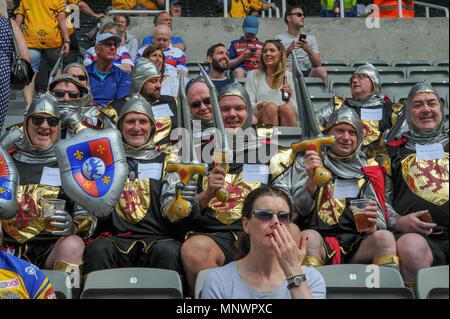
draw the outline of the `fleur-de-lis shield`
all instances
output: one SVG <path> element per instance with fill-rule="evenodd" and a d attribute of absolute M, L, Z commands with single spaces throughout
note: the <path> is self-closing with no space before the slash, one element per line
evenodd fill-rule
<path fill-rule="evenodd" d="M 58 161 L 63 189 L 69 197 L 82 207 L 96 216 L 101 217 L 109 215 L 114 209 L 120 197 L 128 175 L 128 170 L 120 132 L 114 129 L 97 130 L 93 129 L 86 129 L 81 131 L 75 137 L 58 142 L 55 149 Z"/>
<path fill-rule="evenodd" d="M 17 169 L 12 159 L 6 150 L 0 146 L 0 220 L 5 220 L 14 218 L 17 212 L 17 205 L 16 194 L 18 182 L 18 176 Z"/>

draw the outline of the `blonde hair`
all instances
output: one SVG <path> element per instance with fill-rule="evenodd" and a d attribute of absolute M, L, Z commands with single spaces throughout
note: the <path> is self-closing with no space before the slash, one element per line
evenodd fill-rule
<path fill-rule="evenodd" d="M 0 16 L 3 17 L 8 18 L 8 14 L 6 0 L 0 0 Z"/>
<path fill-rule="evenodd" d="M 278 50 L 280 53 L 280 59 L 278 63 L 274 74 L 273 73 L 274 78 L 274 82 L 273 83 L 275 87 L 274 88 L 276 89 L 281 87 L 282 86 L 287 66 L 287 57 L 285 49 L 281 41 L 277 40 L 267 40 L 264 45 L 263 50 L 264 52 L 264 49 L 268 43 L 272 43 Z M 258 68 L 261 71 L 265 73 L 267 69 L 265 64 L 263 60 L 263 55 L 262 53 L 260 60 Z"/>

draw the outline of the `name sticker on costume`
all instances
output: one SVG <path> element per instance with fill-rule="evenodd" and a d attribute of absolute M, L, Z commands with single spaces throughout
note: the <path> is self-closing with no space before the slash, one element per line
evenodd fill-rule
<path fill-rule="evenodd" d="M 155 118 L 169 117 L 174 116 L 174 115 L 170 108 L 168 104 L 162 104 L 160 105 L 152 106 L 152 110 Z"/>
<path fill-rule="evenodd" d="M 382 119 L 383 113 L 383 109 L 381 108 L 374 109 L 366 108 L 361 108 L 361 118 L 362 120 L 375 121 L 379 121 Z"/>
<path fill-rule="evenodd" d="M 267 184 L 268 180 L 269 168 L 267 165 L 261 164 L 244 164 L 243 169 L 243 179 L 242 177 L 243 182 L 259 182 L 265 184 Z"/>
<path fill-rule="evenodd" d="M 335 182 L 334 187 L 333 198 L 337 199 L 350 198 L 356 198 L 358 195 L 359 190 L 358 185 L 358 181 L 355 179 L 350 180 L 336 179 Z"/>
<path fill-rule="evenodd" d="M 41 178 L 40 183 L 42 185 L 57 186 L 61 186 L 60 172 L 58 168 L 56 168 L 44 167 Z"/>
<path fill-rule="evenodd" d="M 160 163 L 139 163 L 138 166 L 138 177 L 139 179 L 152 178 L 158 180 L 160 180 L 162 175 L 162 164 Z"/>
<path fill-rule="evenodd" d="M 420 160 L 431 160 L 445 158 L 445 153 L 442 144 L 436 143 L 438 144 L 430 144 L 424 145 L 416 144 L 416 151 L 417 159 Z"/>

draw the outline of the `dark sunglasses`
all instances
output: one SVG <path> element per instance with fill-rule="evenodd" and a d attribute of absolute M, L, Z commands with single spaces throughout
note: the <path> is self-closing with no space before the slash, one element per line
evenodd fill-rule
<path fill-rule="evenodd" d="M 206 105 L 210 105 L 211 103 L 211 101 L 209 97 L 207 98 L 205 98 L 201 101 L 197 101 L 193 102 L 190 104 L 191 108 L 195 109 L 196 108 L 200 107 L 202 103 Z"/>
<path fill-rule="evenodd" d="M 77 79 L 81 81 L 86 81 L 87 77 L 84 75 L 71 75 L 74 76 L 75 78 L 79 78 Z"/>
<path fill-rule="evenodd" d="M 32 115 L 31 118 L 33 124 L 37 126 L 41 126 L 45 120 L 46 121 L 50 127 L 54 127 L 58 125 L 60 119 L 56 117 L 45 117 L 36 115 Z"/>
<path fill-rule="evenodd" d="M 258 219 L 266 222 L 271 221 L 274 215 L 276 215 L 278 219 L 281 224 L 286 224 L 290 222 L 291 217 L 291 213 L 289 212 L 281 212 L 275 213 L 270 210 L 266 209 L 260 209 L 252 211 L 252 214 Z"/>
<path fill-rule="evenodd" d="M 294 13 L 289 14 L 292 16 L 295 15 L 298 17 L 300 17 L 304 16 L 304 14 L 299 12 L 296 12 Z"/>
<path fill-rule="evenodd" d="M 77 98 L 81 95 L 80 94 L 79 92 L 70 90 L 54 89 L 52 92 L 53 94 L 59 98 L 63 98 L 67 92 L 69 98 Z"/>
<path fill-rule="evenodd" d="M 101 45 L 99 46 L 111 47 L 113 46 L 117 48 L 119 45 L 118 43 L 114 42 L 103 42 L 99 44 Z"/>

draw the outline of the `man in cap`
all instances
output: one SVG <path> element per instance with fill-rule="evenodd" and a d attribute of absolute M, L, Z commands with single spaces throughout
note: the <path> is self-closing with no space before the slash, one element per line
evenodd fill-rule
<path fill-rule="evenodd" d="M 167 155 L 158 151 L 154 143 L 157 130 L 155 120 L 150 103 L 141 95 L 135 92 L 123 104 L 118 115 L 117 129 L 121 131 L 123 139 L 123 143 L 128 165 L 129 175 L 121 196 L 114 211 L 110 215 L 99 221 L 94 238 L 97 238 L 87 245 L 84 257 L 85 261 L 85 274 L 96 270 L 125 267 L 149 267 L 169 269 L 182 273 L 182 267 L 180 257 L 180 243 L 173 239 L 171 226 L 161 213 L 159 198 L 161 194 L 161 180 Z"/>
<path fill-rule="evenodd" d="M 259 22 L 257 17 L 251 15 L 244 18 L 243 27 L 244 36 L 231 42 L 228 47 L 228 53 L 230 61 L 228 66 L 232 73 L 232 78 L 242 78 L 246 77 L 247 72 L 258 68 L 258 65 L 264 43 L 258 40 L 257 38 Z"/>
<path fill-rule="evenodd" d="M 289 175 L 283 174 L 285 170 L 292 162 L 293 158 L 290 154 L 290 149 L 285 152 L 280 152 L 266 144 L 260 142 L 252 125 L 252 110 L 248 94 L 243 86 L 235 82 L 224 87 L 218 97 L 218 101 L 228 141 L 228 170 L 217 164 L 209 155 L 221 146 L 214 141 L 223 140 L 217 137 L 201 144 L 201 148 L 202 162 L 209 165 L 209 176 L 199 176 L 198 181 L 191 180 L 186 187 L 179 184 L 179 175 L 175 173 L 167 173 L 163 183 L 163 188 L 161 200 L 162 212 L 186 234 L 186 240 L 181 249 L 181 254 L 187 281 L 192 291 L 198 271 L 208 268 L 218 267 L 235 259 L 234 243 L 242 230 L 241 213 L 243 201 L 249 192 L 263 184 L 274 184 L 283 187 L 288 184 Z M 171 204 L 181 186 L 181 197 L 191 202 L 193 211 L 185 217 L 173 218 Z M 222 202 L 216 198 L 216 192 L 220 189 L 226 190 L 228 197 Z M 202 124 L 208 124 L 208 116 L 196 115 L 193 119 L 202 119 Z M 205 83 L 197 82 L 189 90 L 188 96 L 196 85 L 201 89 Z M 196 102 L 193 93 L 189 99 L 192 115 L 192 104 Z M 195 128 L 199 127 L 194 122 L 194 145 L 197 145 Z M 207 109 L 208 103 L 204 98 L 201 103 Z M 298 235 L 298 228 L 291 230 Z M 216 130 L 216 134 L 222 134 Z M 261 154 L 263 148 L 265 153 Z"/>
<path fill-rule="evenodd" d="M 419 82 L 411 88 L 404 110 L 408 130 L 399 139 L 386 144 L 387 154 L 387 173 L 386 183 L 390 186 L 386 199 L 388 228 L 394 231 L 397 241 L 397 251 L 400 258 L 400 270 L 406 285 L 414 291 L 418 271 L 423 268 L 441 265 L 449 265 L 449 170 L 449 142 L 448 129 L 445 124 L 444 113 L 444 106 L 437 93 L 430 84 Z"/>
<path fill-rule="evenodd" d="M 117 35 L 109 33 L 104 33 L 99 35 L 96 41 L 95 50 L 98 59 L 86 67 L 89 75 L 89 82 L 94 103 L 95 103 L 102 107 L 111 101 L 118 100 L 127 95 L 130 87 L 130 76 L 128 73 L 113 65 L 117 53 L 117 49 L 121 42 L 121 37 Z"/>
<path fill-rule="evenodd" d="M 169 11 L 172 17 L 181 17 L 182 15 L 182 1 L 180 0 L 171 0 L 170 3 Z"/>
<path fill-rule="evenodd" d="M 326 147 L 323 160 L 315 150 L 309 150 L 304 153 L 299 153 L 292 168 L 293 180 L 292 194 L 295 210 L 299 212 L 296 222 L 308 238 L 305 265 L 320 266 L 327 264 L 355 263 L 383 265 L 398 268 L 398 258 L 396 254 L 395 238 L 391 232 L 386 229 L 384 198 L 384 189 L 377 189 L 376 185 L 385 178 L 382 174 L 374 174 L 379 166 L 369 166 L 361 149 L 364 139 L 363 131 L 358 114 L 348 107 L 343 106 L 331 114 L 324 130 L 324 134 L 335 136 L 335 142 L 332 146 Z M 364 211 L 367 218 L 366 227 L 364 231 L 357 230 L 353 213 L 354 207 L 349 204 L 351 199 L 366 199 L 370 201 Z M 333 180 L 321 188 L 316 185 L 313 178 L 314 172 L 319 167 L 323 167 L 329 170 Z M 346 185 L 345 192 L 341 185 Z"/>

